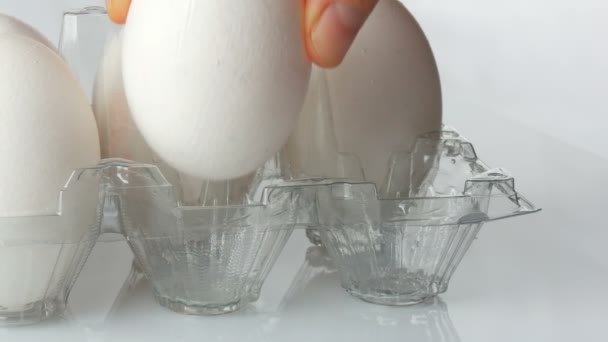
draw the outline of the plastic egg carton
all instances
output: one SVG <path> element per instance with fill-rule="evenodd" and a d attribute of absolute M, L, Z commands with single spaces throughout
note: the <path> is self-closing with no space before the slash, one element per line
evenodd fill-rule
<path fill-rule="evenodd" d="M 372 303 L 388 305 L 406 305 L 419 303 L 447 291 L 450 279 L 484 224 L 493 221 L 533 213 L 539 210 L 515 190 L 515 179 L 502 169 L 492 169 L 478 159 L 472 144 L 452 130 L 447 129 L 441 132 L 432 133 L 419 138 L 412 153 L 397 153 L 393 155 L 390 171 L 384 187 L 377 189 L 375 185 L 362 183 L 336 183 L 315 189 L 318 224 L 317 231 L 321 242 L 326 247 L 338 270 L 342 285 L 353 296 Z"/>
<path fill-rule="evenodd" d="M 106 196 L 119 217 L 120 227 L 154 289 L 155 297 L 160 304 L 180 313 L 209 315 L 233 312 L 258 299 L 264 281 L 294 229 L 314 229 L 336 265 L 344 288 L 354 296 L 373 303 L 389 305 L 406 305 L 419 303 L 446 291 L 451 277 L 483 225 L 488 222 L 536 212 L 537 208 L 515 191 L 513 178 L 503 169 L 491 169 L 478 159 L 472 145 L 452 129 L 420 136 L 413 153 L 394 153 L 386 185 L 378 189 L 374 184 L 336 179 L 289 179 L 279 154 L 246 183 L 245 192 L 237 184 L 243 180 L 216 183 L 204 182 L 195 204 L 183 202 L 184 186 L 169 182 L 157 166 L 114 161 L 104 170 Z M 246 195 L 230 197 L 235 193 Z"/>
<path fill-rule="evenodd" d="M 314 242 L 325 247 L 338 270 L 343 288 L 356 297 L 376 304 L 395 305 L 415 304 L 446 291 L 451 277 L 483 225 L 491 221 L 537 212 L 537 208 L 515 190 L 514 179 L 501 169 L 492 169 L 479 160 L 472 145 L 452 129 L 420 136 L 413 150 L 393 152 L 384 185 L 367 184 L 357 156 L 339 153 L 331 136 L 330 109 L 323 96 L 318 96 L 317 115 L 308 123 L 321 132 L 308 151 L 313 167 L 305 167 L 294 162 L 290 144 L 254 174 L 230 181 L 214 182 L 196 179 L 177 172 L 140 144 L 128 147 L 135 161 L 108 159 L 95 168 L 76 171 L 61 194 L 58 215 L 1 219 L 8 233 L 0 246 L 0 269 L 11 282 L 0 284 L 0 293 L 18 293 L 22 296 L 0 297 L 0 323 L 33 323 L 62 312 L 75 279 L 101 233 L 122 233 L 136 256 L 136 264 L 151 282 L 157 302 L 174 311 L 187 314 L 212 315 L 234 312 L 257 300 L 266 278 L 294 230 L 306 230 Z M 78 73 L 88 91 L 107 36 L 115 31 L 100 7 L 66 12 L 60 48 L 65 59 Z M 70 233 L 61 238 L 44 239 L 45 231 L 60 229 Z M 322 73 L 316 72 L 317 90 L 324 93 Z"/>

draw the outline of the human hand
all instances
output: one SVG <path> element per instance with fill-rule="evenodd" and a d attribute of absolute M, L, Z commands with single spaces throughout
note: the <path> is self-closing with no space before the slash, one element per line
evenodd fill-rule
<path fill-rule="evenodd" d="M 320 66 L 329 68 L 338 66 L 342 62 L 360 29 L 379 0 L 298 0 L 303 2 L 305 6 L 305 17 L 303 30 L 305 35 L 305 41 L 308 55 L 312 61 Z M 115 23 L 125 23 L 131 0 L 106 0 L 109 16 Z M 277 1 L 290 1 L 288 0 L 273 0 Z"/>

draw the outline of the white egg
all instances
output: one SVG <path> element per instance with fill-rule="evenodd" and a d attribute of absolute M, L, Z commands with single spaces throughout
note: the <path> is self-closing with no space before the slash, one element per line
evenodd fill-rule
<path fill-rule="evenodd" d="M 440 81 L 434 56 L 428 41 L 415 19 L 402 4 L 395 0 L 381 0 L 359 34 L 343 63 L 336 69 L 328 71 L 327 75 L 337 141 L 341 152 L 352 153 L 360 158 L 367 180 L 382 186 L 388 173 L 391 153 L 402 151 L 411 151 L 418 135 L 431 131 L 440 130 L 442 122 L 442 99 Z"/>
<path fill-rule="evenodd" d="M 182 203 L 193 204 L 198 202 L 204 182 L 206 181 L 178 173 L 161 160 L 156 158 L 134 123 L 125 93 L 122 70 L 122 54 L 123 34 L 122 30 L 111 36 L 106 44 L 101 62 L 98 68 L 94 86 L 93 99 L 93 108 L 99 129 L 102 158 L 120 158 L 158 166 L 167 180 L 178 187 L 178 194 Z"/>
<path fill-rule="evenodd" d="M 108 41 L 96 75 L 93 94 L 93 110 L 98 124 L 101 146 L 101 158 L 121 158 L 146 163 L 152 163 L 153 157 L 149 148 L 133 122 L 131 114 L 125 93 L 122 72 L 122 31 L 112 36 Z"/>
<path fill-rule="evenodd" d="M 306 56 L 301 29 L 302 15 L 301 1 L 295 0 L 217 1 L 163 0 L 133 1 L 125 31 L 123 58 L 125 89 L 134 120 L 149 145 L 161 158 L 181 172 L 194 176 L 215 180 L 230 179 L 245 175 L 260 167 L 284 145 L 294 127 L 307 91 L 311 66 Z"/>
<path fill-rule="evenodd" d="M 0 306 L 8 310 L 25 310 L 42 300 L 52 283 L 53 275 L 69 265 L 68 260 L 79 253 L 76 245 L 66 243 L 77 241 L 90 229 L 89 225 L 95 220 L 97 192 L 96 184 L 87 184 L 85 189 L 91 196 L 84 198 L 70 198 L 70 202 L 62 203 L 62 215 L 73 215 L 65 218 L 53 216 L 59 212 L 59 195 L 70 175 L 78 168 L 94 166 L 99 162 L 99 143 L 94 117 L 86 97 L 77 80 L 62 59 L 51 49 L 29 38 L 12 34 L 0 35 L 0 99 L 0 154 L 3 161 L 0 171 L 0 217 L 16 217 L 12 219 L 5 219 L 0 227 L 0 256 L 0 278 L 7 281 L 0 281 Z"/>
<path fill-rule="evenodd" d="M 41 33 L 38 30 L 14 17 L 0 13 L 0 34 L 16 34 L 24 36 L 30 38 L 39 42 L 54 50 L 55 48 L 53 44 Z"/>
<path fill-rule="evenodd" d="M 92 111 L 85 95 L 78 82 L 63 60 L 53 50 L 31 39 L 16 35 L 0 35 L 0 76 L 3 80 L 0 85 L 0 155 L 4 161 L 0 171 L 0 217 L 49 214 L 56 213 L 58 209 L 58 194 L 74 169 L 93 166 L 99 161 L 99 139 Z"/>

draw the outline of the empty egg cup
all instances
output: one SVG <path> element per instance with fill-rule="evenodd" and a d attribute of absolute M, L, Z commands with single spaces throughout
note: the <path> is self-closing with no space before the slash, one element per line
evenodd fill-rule
<path fill-rule="evenodd" d="M 263 283 L 295 227 L 295 205 L 297 198 L 291 192 L 268 188 L 263 191 L 264 200 L 260 203 L 237 205 L 182 206 L 178 189 L 167 181 L 156 166 L 132 164 L 123 164 L 107 170 L 111 181 L 108 192 L 110 197 L 119 199 L 119 214 L 123 231 L 136 257 L 138 263 L 153 286 L 155 298 L 159 304 L 179 313 L 195 315 L 217 315 L 236 311 L 259 298 Z"/>
<path fill-rule="evenodd" d="M 429 134 L 419 138 L 413 153 L 394 153 L 387 183 L 378 189 L 374 184 L 356 183 L 336 183 L 313 187 L 307 191 L 316 193 L 319 238 L 327 249 L 339 272 L 342 285 L 353 296 L 372 303 L 387 305 L 407 305 L 420 303 L 448 290 L 449 280 L 485 222 L 536 212 L 539 210 L 515 191 L 513 178 L 501 169 L 491 169 L 478 159 L 472 145 L 452 130 L 447 129 L 442 132 Z"/>
<path fill-rule="evenodd" d="M 103 191 L 99 191 L 99 168 L 76 170 L 70 178 L 65 187 L 59 194 L 58 209 L 57 213 L 47 215 L 0 218 L 0 295 L 0 326 L 24 325 L 36 323 L 62 314 L 65 310 L 70 292 L 99 235 Z"/>

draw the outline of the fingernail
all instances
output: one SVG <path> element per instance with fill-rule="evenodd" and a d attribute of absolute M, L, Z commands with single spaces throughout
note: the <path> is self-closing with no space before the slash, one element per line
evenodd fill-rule
<path fill-rule="evenodd" d="M 358 32 L 364 23 L 367 16 L 364 12 L 357 8 L 341 2 L 335 2 L 325 9 L 316 25 L 312 30 L 311 35 L 311 39 L 318 59 L 318 63 L 325 67 L 335 67 L 344 59 Z"/>
<path fill-rule="evenodd" d="M 111 12 L 112 8 L 112 0 L 106 0 L 106 10 L 109 12 Z"/>

